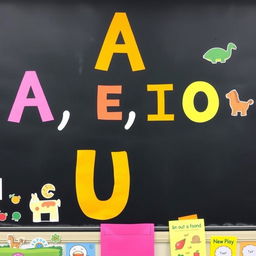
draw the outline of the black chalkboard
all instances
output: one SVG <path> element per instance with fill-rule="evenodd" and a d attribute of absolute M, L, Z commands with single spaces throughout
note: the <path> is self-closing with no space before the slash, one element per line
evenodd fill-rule
<path fill-rule="evenodd" d="M 13 226 L 93 226 L 103 222 L 118 223 L 152 222 L 158 225 L 167 225 L 168 220 L 194 213 L 205 219 L 206 225 L 243 224 L 256 225 L 256 173 L 255 140 L 256 130 L 256 104 L 250 106 L 246 116 L 231 116 L 231 108 L 225 95 L 233 89 L 237 90 L 242 101 L 256 98 L 256 34 L 254 30 L 256 23 L 256 4 L 243 1 L 173 1 L 159 2 L 150 0 L 146 2 L 98 1 L 4 1 L 0 2 L 0 175 L 2 179 L 2 196 L 0 211 L 9 215 L 2 225 Z M 105 220 L 97 220 L 84 215 L 78 204 L 76 192 L 76 172 L 77 150 L 96 150 L 95 177 L 95 191 L 99 199 L 106 200 L 111 196 L 114 182 L 111 152 L 126 151 L 129 160 L 130 180 L 130 191 L 127 205 L 118 216 Z M 114 54 L 108 71 L 95 70 L 95 65 L 112 19 L 117 12 L 126 13 L 146 70 L 132 71 L 127 54 Z M 186 88 L 195 81 L 203 81 L 213 86 L 218 94 L 219 106 L 217 113 L 209 121 L 200 123 L 190 120 L 183 111 L 182 101 Z M 8 121 L 20 85 L 26 71 L 35 71 L 54 119 L 43 123 L 37 107 L 25 107 L 19 123 Z M 33 223 L 29 204 L 32 193 L 37 193 L 42 200 L 40 190 L 45 183 L 55 184 L 54 199 L 62 199 L 59 211 L 59 222 L 50 222 Z M 119 100 L 120 106 L 107 108 L 111 112 L 122 111 L 122 120 L 98 120 L 97 115 L 97 101 L 98 85 L 122 85 L 122 93 L 109 95 L 113 99 Z M 174 115 L 174 121 L 148 121 L 148 115 L 157 113 L 157 93 L 146 90 L 148 84 L 173 84 L 173 90 L 165 92 L 165 113 Z M 229 41 L 238 46 L 226 63 L 213 64 L 203 58 L 205 52 L 214 47 L 227 48 Z M 204 93 L 198 92 L 194 100 L 196 110 L 202 112 L 207 109 L 208 101 Z M 70 111 L 70 119 L 62 132 L 57 129 L 62 119 L 64 110 Z M 128 130 L 124 129 L 130 110 L 136 113 L 135 123 Z M 22 196 L 19 204 L 13 204 L 9 197 L 13 194 Z M 14 211 L 20 212 L 22 217 L 19 221 L 12 220 L 11 216 Z M 36 97 L 30 90 L 28 98 Z M 117 43 L 124 43 L 121 35 Z"/>

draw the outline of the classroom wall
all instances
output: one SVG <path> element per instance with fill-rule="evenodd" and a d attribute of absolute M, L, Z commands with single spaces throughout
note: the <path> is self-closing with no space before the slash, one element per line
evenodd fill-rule
<path fill-rule="evenodd" d="M 96 256 L 100 256 L 100 232 L 14 232 L 8 231 L 10 232 L 4 231 L 6 232 L 0 232 L 0 243 L 2 244 L 6 243 L 6 239 L 8 234 L 13 234 L 15 238 L 21 237 L 25 238 L 28 244 L 32 239 L 38 237 L 44 238 L 48 242 L 50 242 L 50 236 L 56 233 L 60 235 L 62 239 L 62 243 L 75 242 L 81 242 L 96 243 Z M 207 231 L 206 233 L 207 251 L 207 255 L 209 255 L 209 248 L 210 240 L 211 236 L 235 236 L 238 238 L 237 255 L 239 255 L 239 243 L 247 241 L 256 241 L 256 231 Z M 169 232 L 164 232 L 155 232 L 155 256 L 165 256 L 170 255 L 169 244 Z"/>

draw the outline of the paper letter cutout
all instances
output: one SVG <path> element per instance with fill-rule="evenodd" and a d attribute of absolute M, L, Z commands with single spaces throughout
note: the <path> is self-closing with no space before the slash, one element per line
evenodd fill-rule
<path fill-rule="evenodd" d="M 10 122 L 14 122 L 19 123 L 24 110 L 24 107 L 29 107 L 33 106 L 38 108 L 41 118 L 42 122 L 45 122 L 54 120 L 50 109 L 43 91 L 39 80 L 37 75 L 35 71 L 26 71 L 23 78 L 21 83 L 9 116 L 8 121 Z M 27 98 L 29 92 L 31 88 L 35 97 L 33 98 Z"/>
<path fill-rule="evenodd" d="M 107 96 L 109 94 L 121 94 L 122 92 L 122 86 L 120 85 L 113 86 L 113 85 L 110 86 L 98 85 L 97 102 L 97 116 L 99 120 L 122 120 L 122 112 L 109 112 L 107 111 L 107 107 L 119 107 L 121 102 L 117 99 L 108 99 Z"/>
<path fill-rule="evenodd" d="M 182 104 L 184 112 L 189 119 L 195 122 L 201 123 L 206 122 L 212 119 L 216 114 L 218 110 L 219 106 L 219 98 L 217 92 L 214 87 L 210 84 L 206 82 L 200 81 L 196 81 L 189 85 L 186 89 L 183 95 L 182 102 Z M 208 104 L 207 108 L 203 111 L 202 112 L 198 111 L 197 110 L 194 105 L 194 99 L 195 95 L 199 92 L 201 92 L 205 93 L 208 99 Z"/>
<path fill-rule="evenodd" d="M 126 53 L 128 57 L 131 67 L 132 71 L 137 71 L 144 70 L 145 68 L 143 61 L 141 56 L 132 30 L 126 13 L 122 12 L 116 12 L 113 18 L 108 30 L 95 66 L 95 70 L 96 69 L 104 71 L 108 71 L 110 63 L 112 59 L 114 53 Z M 118 44 L 116 43 L 118 39 L 119 34 L 121 34 L 123 38 L 124 44 Z"/>
<path fill-rule="evenodd" d="M 204 221 L 203 219 L 195 219 L 193 220 L 181 220 L 169 221 L 170 249 L 171 254 L 176 256 L 181 255 L 186 256 L 184 255 L 195 256 L 205 256 L 206 254 L 205 228 Z"/>
<path fill-rule="evenodd" d="M 157 114 L 150 114 L 147 116 L 147 120 L 150 121 L 174 121 L 174 114 L 166 114 L 165 111 L 165 91 L 172 91 L 173 89 L 173 84 L 148 84 L 147 87 L 147 91 L 156 91 L 157 93 Z"/>
<path fill-rule="evenodd" d="M 126 151 L 116 152 L 111 152 L 113 164 L 114 181 L 114 185 L 113 190 L 111 197 L 107 200 L 99 200 L 95 194 L 94 185 L 94 168 L 96 152 L 95 150 L 78 150 L 77 153 L 76 176 L 76 192 L 79 205 L 83 213 L 87 216 L 93 219 L 105 220 L 113 218 L 117 216 L 122 212 L 126 205 L 128 200 L 130 187 L 130 175 L 128 159 Z"/>
<path fill-rule="evenodd" d="M 126 256 L 154 256 L 154 224 L 101 224 L 101 256 L 121 256 L 119 255 Z"/>

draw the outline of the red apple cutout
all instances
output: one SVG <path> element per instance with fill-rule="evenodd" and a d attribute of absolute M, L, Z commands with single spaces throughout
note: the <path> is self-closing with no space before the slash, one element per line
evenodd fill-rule
<path fill-rule="evenodd" d="M 0 221 L 5 221 L 7 218 L 8 214 L 6 213 L 4 213 L 0 212 Z"/>

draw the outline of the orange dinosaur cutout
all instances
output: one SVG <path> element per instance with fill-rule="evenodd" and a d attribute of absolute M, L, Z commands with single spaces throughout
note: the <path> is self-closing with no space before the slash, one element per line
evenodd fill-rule
<path fill-rule="evenodd" d="M 254 100 L 252 99 L 247 100 L 249 101 L 240 101 L 238 93 L 234 88 L 233 90 L 226 94 L 226 98 L 229 99 L 229 104 L 231 108 L 231 115 L 233 116 L 237 116 L 240 111 L 240 116 L 247 116 L 247 112 L 250 105 L 254 104 Z"/>
<path fill-rule="evenodd" d="M 25 241 L 25 240 L 21 238 L 20 237 L 18 241 L 15 241 L 15 240 L 13 235 L 8 235 L 7 240 L 10 247 L 11 248 L 16 248 L 16 249 L 20 248 L 20 247 Z"/>

